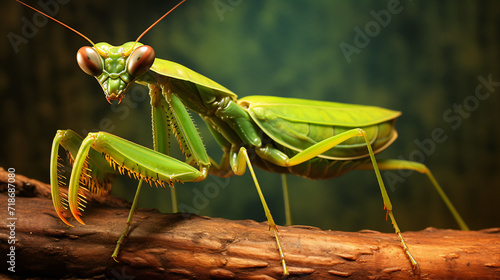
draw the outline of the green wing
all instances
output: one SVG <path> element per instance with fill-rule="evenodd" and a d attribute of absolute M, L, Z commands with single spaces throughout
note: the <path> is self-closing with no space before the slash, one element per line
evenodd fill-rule
<path fill-rule="evenodd" d="M 375 153 L 382 151 L 396 139 L 397 133 L 394 128 L 395 119 L 402 113 L 377 107 L 298 99 L 263 96 L 250 96 L 239 100 L 238 103 L 247 110 L 254 121 L 271 139 L 284 146 L 296 151 L 302 151 L 310 146 L 328 138 L 354 128 L 361 128 L 366 131 Z M 324 153 L 320 157 L 336 160 L 349 160 L 367 157 L 368 153 L 364 140 L 359 136 L 346 141 Z"/>
<path fill-rule="evenodd" d="M 401 112 L 391 110 L 378 107 L 347 104 L 332 102 L 318 101 L 302 99 L 265 96 L 249 96 L 239 100 L 239 105 L 248 106 L 254 112 L 262 111 L 269 112 L 280 118 L 296 122 L 302 122 L 334 126 L 357 127 L 361 127 L 368 126 L 394 119 L 401 115 Z"/>
<path fill-rule="evenodd" d="M 235 98 L 238 96 L 229 90 L 216 82 L 186 67 L 180 64 L 166 60 L 156 58 L 150 70 L 158 74 L 169 77 L 194 83 L 196 85 L 200 85 L 204 87 L 212 89 L 226 94 Z"/>

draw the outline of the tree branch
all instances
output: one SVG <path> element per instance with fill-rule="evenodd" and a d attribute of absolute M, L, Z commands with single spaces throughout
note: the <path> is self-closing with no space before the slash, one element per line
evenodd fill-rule
<path fill-rule="evenodd" d="M 67 226 L 58 219 L 51 202 L 49 185 L 16 174 L 14 216 L 8 213 L 8 198 L 7 172 L 0 168 L 0 233 L 1 263 L 8 264 L 14 251 L 15 272 L 1 270 L 0 276 L 11 277 L 89 278 L 94 277 L 121 279 L 188 279 L 229 278 L 266 279 L 281 278 L 282 269 L 274 238 L 267 224 L 248 220 L 236 221 L 185 214 L 162 214 L 154 210 L 139 210 L 134 217 L 133 227 L 120 252 L 119 263 L 114 262 L 110 256 L 125 225 L 129 209 L 127 203 L 115 198 L 99 199 L 92 197 L 84 217 L 88 225 Z M 323 231 L 314 227 L 295 226 L 287 227 L 281 226 L 279 234 L 291 276 L 308 276 L 312 279 L 334 278 L 357 279 L 375 278 L 394 279 L 418 278 L 414 273 L 395 233 L 381 233 L 373 231 L 349 232 Z M 464 232 L 453 230 L 439 230 L 430 228 L 419 232 L 404 232 L 404 237 L 421 267 L 420 278 L 445 279 L 491 279 L 500 276 L 500 229 Z M 15 217 L 15 230 L 9 222 L 8 217 Z M 16 244 L 7 244 L 14 239 Z"/>

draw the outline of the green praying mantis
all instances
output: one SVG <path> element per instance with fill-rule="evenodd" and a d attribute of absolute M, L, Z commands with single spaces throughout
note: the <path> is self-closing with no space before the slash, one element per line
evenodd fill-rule
<path fill-rule="evenodd" d="M 81 69 L 90 76 L 94 76 L 102 87 L 108 102 L 121 101 L 133 83 L 148 86 L 151 100 L 153 141 L 153 150 L 105 132 L 90 133 L 84 138 L 70 130 L 59 130 L 53 140 L 50 169 L 52 199 L 56 213 L 63 222 L 71 226 L 65 215 L 68 208 L 73 218 L 83 225 L 81 217 L 85 202 L 85 191 L 104 195 L 110 192 L 112 178 L 118 174 L 127 174 L 139 181 L 124 231 L 118 241 L 112 256 L 116 261 L 121 246 L 129 232 L 140 191 L 144 181 L 164 187 L 169 185 L 174 192 L 173 182 L 197 182 L 206 179 L 209 174 L 224 177 L 244 174 L 248 167 L 260 199 L 270 228 L 273 232 L 284 275 L 288 274 L 284 249 L 277 233 L 278 229 L 268 207 L 253 169 L 253 164 L 266 171 L 284 174 L 292 174 L 312 179 L 327 179 L 340 176 L 352 170 L 371 170 L 375 172 L 386 212 L 386 218 L 390 219 L 404 251 L 416 273 L 421 269 L 407 245 L 397 224 L 389 197 L 379 170 L 407 169 L 417 171 L 427 176 L 455 218 L 461 229 L 469 229 L 430 171 L 424 164 L 402 160 L 376 160 L 375 155 L 388 147 L 398 137 L 394 125 L 401 112 L 376 107 L 267 96 L 249 96 L 238 100 L 236 94 L 217 83 L 177 63 L 157 58 L 152 47 L 142 44 L 138 41 L 154 26 L 181 4 L 183 0 L 154 23 L 139 36 L 136 41 L 114 46 L 104 42 L 95 44 L 85 36 L 72 28 L 20 1 L 16 1 L 50 18 L 80 35 L 92 45 L 83 47 L 77 52 L 77 61 Z M 222 159 L 218 162 L 209 157 L 198 132 L 187 109 L 199 114 L 223 151 Z M 184 161 L 169 156 L 168 138 L 171 134 L 175 135 L 185 157 Z M 73 165 L 69 181 L 59 172 L 63 166 L 59 152 L 60 146 L 66 151 Z M 177 203 L 173 192 L 173 208 L 176 213 Z M 67 195 L 59 190 L 67 186 Z M 287 208 L 287 222 L 290 213 Z"/>

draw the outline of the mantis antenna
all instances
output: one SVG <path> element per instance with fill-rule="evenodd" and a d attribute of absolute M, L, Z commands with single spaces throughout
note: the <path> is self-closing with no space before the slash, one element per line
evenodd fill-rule
<path fill-rule="evenodd" d="M 151 29 L 164 18 L 171 12 L 177 8 L 179 6 L 187 0 L 183 0 L 180 2 L 167 12 L 156 21 L 150 26 L 138 37 L 134 43 L 134 45 L 124 54 L 128 55 L 132 51 L 139 40 Z M 15 0 L 17 1 L 19 0 Z"/>
<path fill-rule="evenodd" d="M 74 32 L 82 37 L 88 41 L 93 45 L 91 46 L 95 46 L 95 44 L 87 37 L 81 33 L 71 27 L 56 19 L 46 14 L 27 4 L 21 1 L 17 0 L 14 0 L 21 4 L 37 12 L 58 23 Z"/>
<path fill-rule="evenodd" d="M 19 0 L 14 0 L 17 2 L 35 11 L 56 22 L 69 29 L 82 37 L 92 44 L 95 48 L 95 44 L 87 37 L 78 31 L 64 23 L 54 18 Z M 162 16 L 150 26 L 137 38 L 132 47 L 125 52 L 124 55 L 129 55 L 132 51 L 137 43 L 146 33 L 171 12 L 177 8 L 179 6 L 187 0 L 183 0 L 177 4 L 171 9 Z"/>

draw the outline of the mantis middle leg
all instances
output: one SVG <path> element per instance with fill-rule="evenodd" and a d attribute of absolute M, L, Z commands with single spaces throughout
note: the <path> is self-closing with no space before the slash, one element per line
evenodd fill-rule
<path fill-rule="evenodd" d="M 171 134 L 171 122 L 170 120 L 171 114 L 168 110 L 168 106 L 163 99 L 159 88 L 153 84 L 149 84 L 150 94 L 151 99 L 152 119 L 153 149 L 164 154 L 169 155 L 170 147 L 169 138 Z M 133 217 L 136 211 L 138 201 L 143 181 L 141 178 L 138 184 L 129 214 L 127 220 L 125 229 L 117 242 L 117 246 L 116 246 L 112 256 L 116 262 L 120 247 L 129 232 Z M 177 197 L 173 182 L 170 189 L 172 206 L 172 212 L 177 214 L 178 210 Z"/>
<path fill-rule="evenodd" d="M 269 229 L 273 230 L 277 245 L 283 269 L 283 274 L 288 275 L 289 273 L 287 268 L 284 254 L 282 250 L 279 238 L 277 234 L 278 228 L 274 221 L 259 184 L 249 157 L 247 151 L 245 147 L 241 147 L 238 153 L 233 153 L 230 157 L 230 163 L 233 171 L 236 175 L 240 175 L 244 174 L 247 166 L 251 174 L 253 180 L 260 199 L 264 209 L 265 215 L 268 221 Z"/>

